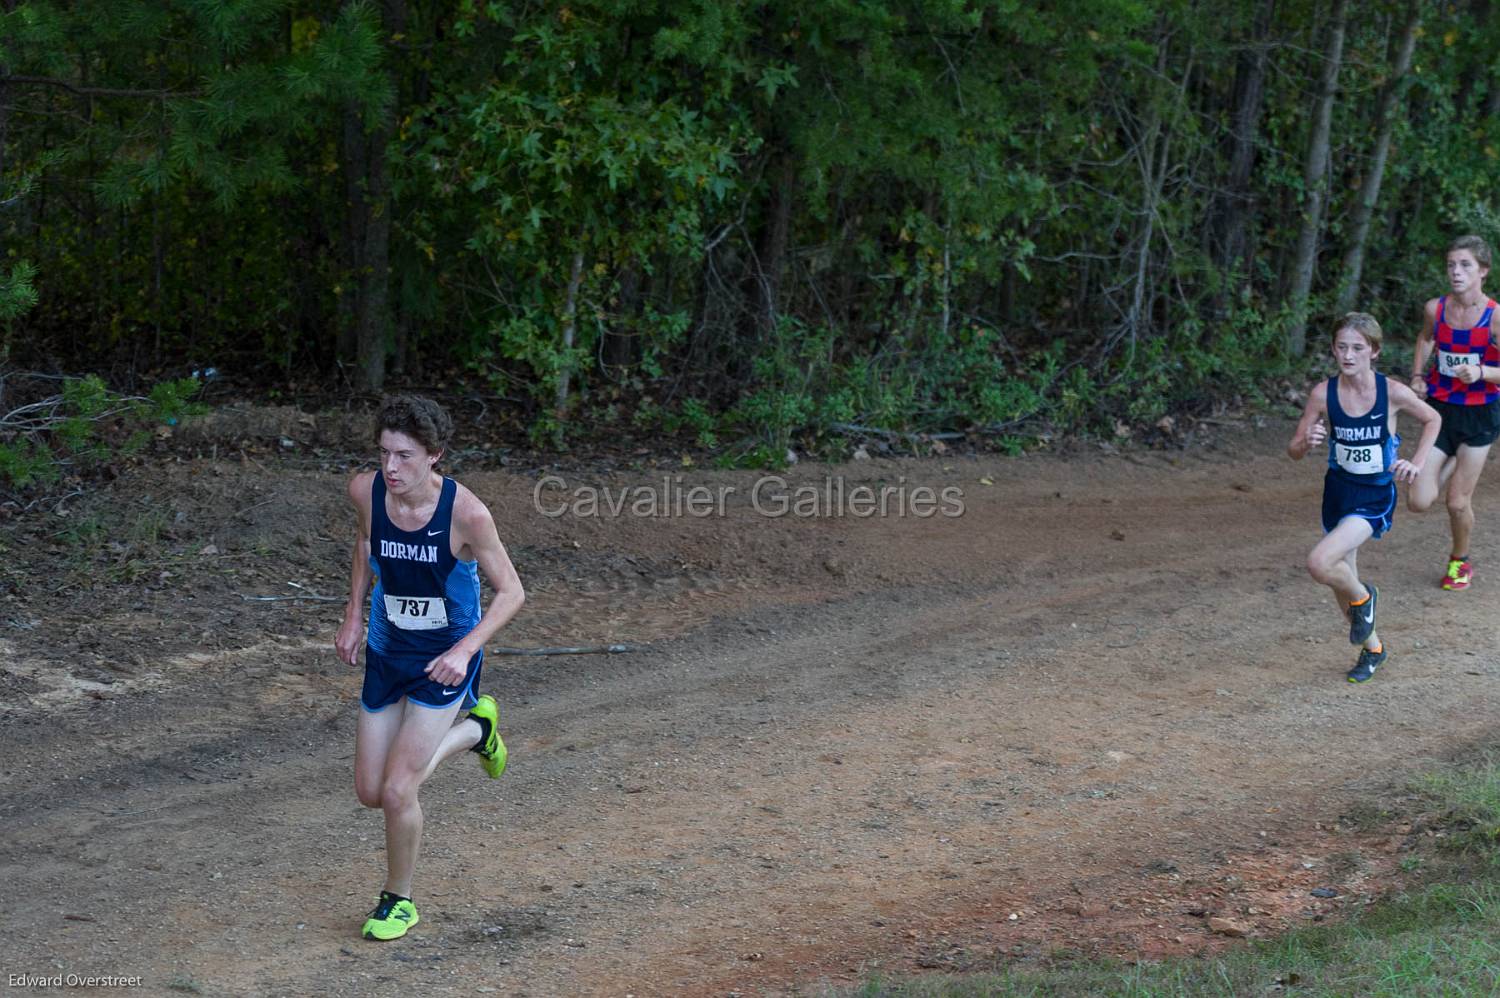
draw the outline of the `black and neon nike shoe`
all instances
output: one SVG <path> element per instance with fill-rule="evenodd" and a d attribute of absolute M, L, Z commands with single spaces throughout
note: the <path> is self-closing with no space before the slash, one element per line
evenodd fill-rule
<path fill-rule="evenodd" d="M 365 939 L 387 941 L 399 938 L 421 920 L 411 899 L 382 891 L 378 903 L 363 926 L 362 934 Z"/>

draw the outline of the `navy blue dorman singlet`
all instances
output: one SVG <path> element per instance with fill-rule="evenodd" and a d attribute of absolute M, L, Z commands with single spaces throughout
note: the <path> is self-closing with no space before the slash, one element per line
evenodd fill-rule
<path fill-rule="evenodd" d="M 480 586 L 476 562 L 459 561 L 451 551 L 452 514 L 458 484 L 445 476 L 436 509 L 429 523 L 414 531 L 399 530 L 386 513 L 384 476 L 378 472 L 373 478 L 369 562 L 375 577 L 368 626 L 368 646 L 384 656 L 433 658 L 448 650 L 476 626 L 480 618 Z"/>
<path fill-rule="evenodd" d="M 1327 387 L 1327 409 L 1331 423 L 1328 464 L 1331 473 L 1353 483 L 1371 485 L 1386 485 L 1393 481 L 1392 467 L 1396 459 L 1401 436 L 1390 431 L 1389 402 L 1386 376 L 1376 373 L 1376 400 L 1370 412 L 1358 417 L 1351 417 L 1343 410 L 1338 397 L 1338 376 L 1330 377 Z"/>

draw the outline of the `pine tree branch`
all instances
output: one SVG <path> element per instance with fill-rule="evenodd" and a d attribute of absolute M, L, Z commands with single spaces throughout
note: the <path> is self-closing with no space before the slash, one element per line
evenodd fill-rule
<path fill-rule="evenodd" d="M 69 81 L 57 78 L 20 75 L 0 76 L 0 85 L 9 84 L 30 84 L 57 87 L 81 96 L 123 97 L 153 99 L 200 96 L 202 91 L 177 91 L 165 89 L 147 90 L 120 88 L 106 88 L 82 86 Z"/>

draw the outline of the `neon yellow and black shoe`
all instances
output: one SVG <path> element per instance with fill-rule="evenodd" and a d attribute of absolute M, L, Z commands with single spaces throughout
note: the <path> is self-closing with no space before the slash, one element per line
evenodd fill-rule
<path fill-rule="evenodd" d="M 505 771 L 508 755 L 506 747 L 498 732 L 498 705 L 490 695 L 479 696 L 477 703 L 469 712 L 469 716 L 479 723 L 483 733 L 481 739 L 472 749 L 479 757 L 483 767 L 490 778 L 498 778 Z"/>
<path fill-rule="evenodd" d="M 405 935 L 409 929 L 420 921 L 418 913 L 410 899 L 382 891 L 378 903 L 363 926 L 362 935 L 366 940 L 389 941 Z"/>

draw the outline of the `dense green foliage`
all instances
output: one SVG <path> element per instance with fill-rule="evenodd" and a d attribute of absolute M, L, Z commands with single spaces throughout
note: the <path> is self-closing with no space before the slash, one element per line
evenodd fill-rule
<path fill-rule="evenodd" d="M 78 378 L 64 378 L 48 386 L 54 393 L 14 408 L 0 416 L 0 488 L 21 488 L 38 483 L 53 484 L 65 473 L 75 476 L 138 450 L 148 439 L 152 428 L 176 424 L 183 416 L 203 411 L 203 406 L 193 401 L 199 390 L 199 379 L 192 377 L 159 382 L 147 396 L 122 396 L 111 392 L 97 374 Z"/>
<path fill-rule="evenodd" d="M 9 262 L 0 272 L 0 360 L 25 368 L 134 374 L 212 362 L 238 378 L 376 389 L 389 377 L 430 386 L 476 376 L 526 406 L 539 432 L 603 423 L 671 425 L 744 454 L 775 453 L 794 434 L 853 424 L 903 432 L 1137 425 L 1249 385 L 1293 359 L 1303 318 L 1319 344 L 1353 243 L 1366 249 L 1354 302 L 1408 334 L 1423 298 L 1441 290 L 1441 250 L 1461 231 L 1500 234 L 1492 183 L 1500 157 L 1500 10 L 1485 0 L 1344 3 L 953 0 L 442 2 L 423 0 L 10 1 L 0 6 L 0 234 Z M 1292 288 L 1305 217 L 1312 219 L 1314 279 L 1305 309 Z M 1311 108 L 1335 51 L 1338 70 L 1327 139 L 1319 138 Z M 1370 173 L 1382 176 L 1366 231 L 1351 221 Z M 1409 25 L 1417 41 L 1404 75 L 1396 51 Z M 1390 160 L 1371 171 L 1382 128 L 1388 128 Z M 1389 123 L 1377 112 L 1390 88 L 1399 97 Z"/>

